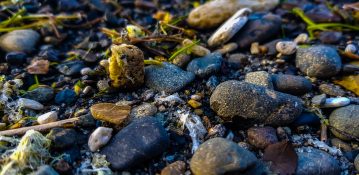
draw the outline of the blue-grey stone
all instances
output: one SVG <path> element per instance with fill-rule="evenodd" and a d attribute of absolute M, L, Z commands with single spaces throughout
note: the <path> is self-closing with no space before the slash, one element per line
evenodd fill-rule
<path fill-rule="evenodd" d="M 79 75 L 81 71 L 81 69 L 85 67 L 85 65 L 83 61 L 76 60 L 74 61 L 65 62 L 61 64 L 60 64 L 56 67 L 58 71 L 65 75 L 70 76 L 75 75 Z"/>
<path fill-rule="evenodd" d="M 5 34 L 0 37 L 0 45 L 1 49 L 7 52 L 24 52 L 28 53 L 33 51 L 34 50 L 37 43 L 40 38 L 40 34 L 37 32 L 33 30 L 29 29 L 24 29 L 26 30 L 16 30 Z"/>
<path fill-rule="evenodd" d="M 27 98 L 37 101 L 42 102 L 47 102 L 51 100 L 54 96 L 54 90 L 50 87 L 39 87 L 35 89 L 27 92 L 26 97 Z"/>
<path fill-rule="evenodd" d="M 76 97 L 76 93 L 72 90 L 68 89 L 64 89 L 66 90 L 63 90 L 56 94 L 55 99 L 55 103 L 59 104 L 66 103 L 68 105 L 73 103 L 74 101 L 75 103 Z"/>
<path fill-rule="evenodd" d="M 297 66 L 300 70 L 300 71 L 307 75 L 311 77 L 324 78 L 329 78 L 336 75 L 341 69 L 342 65 L 341 57 L 340 57 L 338 53 L 334 48 L 328 46 L 320 45 L 316 45 L 318 46 L 314 46 L 307 48 L 298 48 L 296 55 L 296 68 Z"/>
<path fill-rule="evenodd" d="M 159 91 L 163 91 L 168 93 L 172 93 L 180 90 L 190 83 L 195 79 L 195 75 L 191 72 L 189 72 L 185 71 L 178 67 L 172 64 L 164 62 L 161 66 L 156 65 L 152 65 L 145 67 L 145 84 L 150 88 Z"/>
<path fill-rule="evenodd" d="M 218 72 L 219 70 L 220 72 L 222 61 L 222 56 L 220 53 L 216 52 L 214 53 L 212 53 L 200 58 L 193 59 L 187 66 L 187 71 L 192 72 L 199 77 L 203 78 L 206 77 L 210 76 L 210 75 Z"/>
<path fill-rule="evenodd" d="M 111 168 L 117 170 L 124 170 L 143 163 L 155 157 L 160 155 L 165 152 L 169 144 L 169 138 L 167 133 L 165 129 L 162 125 L 156 118 L 150 117 L 146 117 L 134 121 L 124 128 L 117 133 L 110 141 L 99 153 L 106 155 L 106 159 L 111 163 Z"/>
<path fill-rule="evenodd" d="M 279 75 L 272 75 L 272 80 L 274 87 L 275 90 L 286 93 L 294 95 L 301 95 L 309 92 L 312 90 L 312 86 L 311 82 L 307 79 L 301 76 L 289 75 L 277 74 Z"/>

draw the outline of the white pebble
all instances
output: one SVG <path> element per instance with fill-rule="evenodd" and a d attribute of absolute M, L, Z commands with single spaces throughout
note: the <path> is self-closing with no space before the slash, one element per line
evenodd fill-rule
<path fill-rule="evenodd" d="M 37 110 L 41 110 L 45 107 L 42 104 L 34 100 L 29 99 L 25 98 L 19 98 L 17 102 L 18 106 L 21 107 L 29 109 Z"/>
<path fill-rule="evenodd" d="M 84 67 L 86 68 L 81 69 L 80 73 L 82 74 L 80 75 L 90 75 L 90 74 L 92 71 L 92 69 L 88 67 Z"/>
<path fill-rule="evenodd" d="M 214 47 L 219 45 L 224 44 L 228 41 L 245 25 L 248 20 L 248 14 L 252 12 L 251 9 L 247 8 L 243 8 L 238 11 L 221 26 L 220 26 L 208 40 L 208 44 L 210 47 Z"/>
<path fill-rule="evenodd" d="M 57 121 L 58 117 L 58 116 L 56 111 L 52 111 L 41 115 L 37 118 L 37 122 L 40 124 L 44 124 L 53 122 Z"/>
<path fill-rule="evenodd" d="M 281 41 L 276 44 L 276 50 L 280 53 L 284 55 L 290 55 L 295 53 L 296 52 L 297 44 L 295 42 L 289 41 Z"/>
<path fill-rule="evenodd" d="M 350 53 L 355 54 L 357 51 L 357 47 L 353 44 L 348 44 L 345 49 L 345 50 L 346 53 Z"/>
<path fill-rule="evenodd" d="M 338 97 L 336 98 L 327 98 L 324 105 L 320 106 L 323 108 L 341 107 L 351 104 L 349 103 L 351 102 L 349 98 L 343 97 Z"/>
<path fill-rule="evenodd" d="M 309 42 L 309 36 L 305 33 L 301 33 L 303 34 L 299 34 L 294 40 L 295 43 L 300 44 L 305 44 Z"/>
<path fill-rule="evenodd" d="M 194 94 L 192 96 L 191 94 L 191 99 L 194 100 L 198 101 L 201 100 L 202 97 L 200 95 Z"/>
<path fill-rule="evenodd" d="M 98 127 L 90 136 L 88 141 L 88 145 L 90 149 L 92 152 L 96 151 L 108 143 L 112 136 L 112 132 L 113 130 L 112 128 L 102 127 Z"/>

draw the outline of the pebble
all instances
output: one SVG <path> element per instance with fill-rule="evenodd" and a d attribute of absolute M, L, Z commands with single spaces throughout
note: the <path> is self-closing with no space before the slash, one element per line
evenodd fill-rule
<path fill-rule="evenodd" d="M 327 108 L 340 107 L 349 105 L 351 101 L 349 98 L 345 97 L 338 97 L 336 98 L 326 98 L 325 103 L 320 107 L 325 108 Z"/>
<path fill-rule="evenodd" d="M 355 159 L 354 161 L 354 165 L 356 170 L 359 171 L 359 154 L 358 154 Z"/>
<path fill-rule="evenodd" d="M 343 37 L 343 36 L 342 32 L 328 31 L 324 31 L 320 32 L 319 36 L 319 40 L 324 44 L 338 44 Z"/>
<path fill-rule="evenodd" d="M 45 107 L 42 104 L 34 100 L 29 99 L 25 98 L 19 98 L 17 102 L 18 106 L 29 109 L 37 110 L 41 110 Z"/>
<path fill-rule="evenodd" d="M 5 58 L 6 62 L 12 65 L 21 65 L 25 63 L 26 63 L 27 54 L 26 54 L 22 52 L 10 52 L 6 54 Z"/>
<path fill-rule="evenodd" d="M 348 53 L 356 54 L 357 50 L 358 51 L 357 47 L 353 44 L 348 44 L 345 49 L 345 52 Z"/>
<path fill-rule="evenodd" d="M 267 147 L 268 145 L 273 144 L 278 142 L 278 139 L 276 133 L 276 129 L 266 126 L 268 127 L 253 127 L 249 128 L 247 132 L 248 138 L 249 143 L 259 149 L 263 149 Z"/>
<path fill-rule="evenodd" d="M 218 46 L 224 44 L 230 40 L 246 23 L 248 20 L 248 14 L 251 13 L 251 9 L 247 8 L 244 8 L 239 10 L 223 24 L 216 30 L 208 40 L 207 44 L 211 47 L 213 47 Z"/>
<path fill-rule="evenodd" d="M 95 119 L 111 123 L 117 125 L 119 125 L 126 121 L 130 113 L 131 109 L 131 107 L 127 105 L 118 105 L 111 103 L 97 103 L 99 104 L 92 105 L 90 108 L 91 113 L 92 115 Z"/>
<path fill-rule="evenodd" d="M 261 44 L 263 42 L 264 42 L 277 34 L 280 30 L 281 22 L 281 17 L 269 13 L 267 14 L 262 16 L 254 15 L 249 16 L 249 19 L 247 23 L 242 29 L 234 38 L 233 40 L 238 44 L 239 48 L 244 49 L 250 47 L 253 42 L 257 42 Z"/>
<path fill-rule="evenodd" d="M 191 52 L 193 55 L 200 56 L 205 56 L 211 53 L 208 49 L 200 45 L 196 44 L 195 45 L 191 47 Z M 184 39 L 182 43 L 183 47 L 193 44 L 193 41 L 189 39 Z"/>
<path fill-rule="evenodd" d="M 231 54 L 226 60 L 226 64 L 227 62 L 228 67 L 236 69 L 243 67 L 248 64 L 249 60 L 248 62 L 248 56 L 244 54 L 238 53 L 234 54 Z"/>
<path fill-rule="evenodd" d="M 42 75 L 47 74 L 49 70 L 50 62 L 47 60 L 33 60 L 30 65 L 26 68 L 28 73 L 31 74 Z"/>
<path fill-rule="evenodd" d="M 326 94 L 320 94 L 322 95 L 317 95 L 313 97 L 311 101 L 313 105 L 317 106 L 321 106 L 324 105 L 327 97 L 326 98 Z"/>
<path fill-rule="evenodd" d="M 319 87 L 319 89 L 321 92 L 331 96 L 343 96 L 345 95 L 345 91 L 343 90 L 339 87 L 334 85 L 328 84 L 321 84 Z"/>
<path fill-rule="evenodd" d="M 55 102 L 56 104 L 60 104 L 64 103 L 68 105 L 69 105 L 75 102 L 75 101 L 77 97 L 76 98 L 76 94 L 73 90 L 67 89 L 65 89 L 61 91 L 56 94 L 55 98 Z"/>
<path fill-rule="evenodd" d="M 298 48 L 296 56 L 296 65 L 302 72 L 311 77 L 322 78 L 329 78 L 336 75 L 341 69 L 342 65 L 341 59 L 337 52 L 334 48 L 328 46 L 318 45 L 316 46 L 312 46 L 308 48 Z"/>
<path fill-rule="evenodd" d="M 257 71 L 255 72 L 250 72 L 245 75 L 245 79 L 244 81 L 248 83 L 254 84 L 260 86 L 267 87 L 265 88 L 273 89 L 273 85 L 271 76 L 266 72 L 264 71 Z"/>
<path fill-rule="evenodd" d="M 185 53 L 181 53 L 173 59 L 172 63 L 175 65 L 180 66 L 178 67 L 183 67 L 189 63 L 191 59 L 190 55 L 189 55 Z"/>
<path fill-rule="evenodd" d="M 113 130 L 112 128 L 102 127 L 98 127 L 90 136 L 88 142 L 89 149 L 93 152 L 97 151 L 98 150 L 109 142 L 112 136 L 112 132 Z"/>
<path fill-rule="evenodd" d="M 329 118 L 329 122 L 332 127 L 331 132 L 337 137 L 342 140 L 349 140 L 352 139 L 338 132 L 339 131 L 344 132 L 348 134 L 357 138 L 359 137 L 359 129 L 358 131 L 359 123 L 359 105 L 350 105 L 348 106 L 342 107 L 335 110 L 331 113 Z"/>
<path fill-rule="evenodd" d="M 194 175 L 202 175 L 206 174 L 211 175 L 217 175 L 229 173 L 244 173 L 255 166 L 258 161 L 254 154 L 247 150 L 237 145 L 236 143 L 226 139 L 217 137 L 208 140 L 202 144 L 200 146 L 194 154 L 190 162 L 190 167 Z"/>
<path fill-rule="evenodd" d="M 192 99 L 187 102 L 192 108 L 196 109 L 201 107 L 202 105 L 203 104 L 195 100 Z"/>
<path fill-rule="evenodd" d="M 312 86 L 311 82 L 307 79 L 301 76 L 288 75 L 284 74 L 275 74 L 277 75 L 272 75 L 272 79 L 274 87 L 275 90 L 286 93 L 294 95 L 302 95 L 311 91 L 312 90 Z"/>
<path fill-rule="evenodd" d="M 295 43 L 300 44 L 305 44 L 309 42 L 309 38 L 308 34 L 304 33 L 302 33 L 298 35 L 294 40 Z"/>
<path fill-rule="evenodd" d="M 217 77 L 213 75 L 214 76 L 209 77 L 209 78 L 206 83 L 206 87 L 211 91 L 209 92 L 213 92 L 219 83 L 220 83 L 218 78 Z"/>
<path fill-rule="evenodd" d="M 150 117 L 146 118 L 142 118 L 134 121 L 124 128 L 117 133 L 110 141 L 100 152 L 100 154 L 106 155 L 106 158 L 109 162 L 112 169 L 117 170 L 122 170 L 130 168 L 137 165 L 141 165 L 142 163 L 162 154 L 162 153 L 166 151 L 169 145 L 169 138 L 165 129 L 162 125 L 157 119 Z"/>
<path fill-rule="evenodd" d="M 152 65 L 146 67 L 145 70 L 145 84 L 150 88 L 159 91 L 164 91 L 168 93 L 172 93 L 176 92 L 180 90 L 190 83 L 195 79 L 195 75 L 194 73 L 185 71 L 178 67 L 172 64 L 163 62 L 162 66 Z"/>
<path fill-rule="evenodd" d="M 91 68 L 87 67 L 83 68 L 82 68 L 80 72 L 82 76 L 89 75 L 90 75 L 94 72 Z"/>
<path fill-rule="evenodd" d="M 245 121 L 258 122 L 271 125 L 285 125 L 294 121 L 301 113 L 303 108 L 301 100 L 294 96 L 287 94 L 268 89 L 264 87 L 248 83 L 232 80 L 224 82 L 217 86 L 217 87 L 210 97 L 210 107 L 224 120 L 229 120 L 240 119 Z"/>
<path fill-rule="evenodd" d="M 41 86 L 33 90 L 27 92 L 25 96 L 27 98 L 43 103 L 47 102 L 53 99 L 54 95 L 54 91 L 53 88 L 45 86 Z"/>
<path fill-rule="evenodd" d="M 120 45 L 112 45 L 111 48 L 112 55 L 109 59 L 109 76 L 112 81 L 111 84 L 114 88 L 127 89 L 139 88 L 144 82 L 144 55 L 142 51 L 137 47 L 133 45 L 122 44 Z M 121 65 L 121 67 L 118 66 Z"/>
<path fill-rule="evenodd" d="M 224 0 L 218 0 L 214 1 L 210 1 L 192 10 L 187 18 L 187 22 L 193 27 L 203 29 L 207 29 L 217 27 L 229 18 L 234 14 L 240 9 L 245 8 L 249 8 L 255 11 L 266 11 L 274 8 L 280 2 L 277 0 L 230 0 L 232 1 Z"/>
<path fill-rule="evenodd" d="M 218 52 L 222 54 L 223 55 L 231 52 L 237 49 L 238 48 L 238 44 L 234 43 L 236 42 L 232 42 L 224 45 L 219 49 L 214 52 Z"/>
<path fill-rule="evenodd" d="M 276 46 L 276 50 L 280 53 L 284 55 L 291 55 L 295 53 L 297 49 L 297 44 L 295 42 L 291 41 L 279 41 L 281 42 L 277 42 Z"/>
<path fill-rule="evenodd" d="M 352 151 L 352 149 L 350 145 L 337 138 L 333 138 L 332 140 L 331 138 L 331 144 L 337 148 L 342 150 L 346 152 Z"/>
<path fill-rule="evenodd" d="M 9 32 L 5 34 L 0 37 L 0 48 L 7 52 L 24 52 L 28 53 L 33 51 L 34 50 L 36 45 L 40 38 L 40 34 L 37 32 L 33 30 L 29 29 L 24 29 L 26 30 L 15 30 L 11 32 Z"/>
<path fill-rule="evenodd" d="M 73 147 L 77 142 L 79 135 L 74 129 L 55 128 L 53 129 L 51 129 L 49 133 L 48 133 L 46 137 L 51 140 L 51 146 L 56 149 L 63 149 Z"/>
<path fill-rule="evenodd" d="M 47 165 L 41 165 L 43 166 L 38 167 L 36 171 L 36 172 L 33 173 L 33 175 L 59 175 L 51 166 Z"/>
<path fill-rule="evenodd" d="M 82 69 L 86 67 L 85 66 L 84 62 L 79 60 L 74 60 L 76 61 L 70 61 L 62 63 L 56 66 L 57 70 L 61 73 L 67 76 L 80 75 Z"/>
<path fill-rule="evenodd" d="M 185 174 L 186 169 L 186 165 L 185 162 L 181 161 L 177 161 L 168 165 L 161 171 L 161 175 L 180 175 Z"/>
<path fill-rule="evenodd" d="M 207 54 L 209 55 L 203 57 L 194 59 L 187 65 L 187 69 L 186 70 L 193 73 L 199 77 L 203 78 L 206 77 L 210 76 L 212 74 L 219 72 L 221 68 L 222 62 L 222 57 L 220 53 L 214 52 L 216 53 Z"/>
<path fill-rule="evenodd" d="M 58 116 L 56 111 L 52 111 L 41 115 L 37 118 L 37 122 L 40 124 L 44 124 L 53 122 L 57 121 L 58 117 Z"/>
<path fill-rule="evenodd" d="M 140 105 L 136 107 L 135 107 L 132 109 L 130 114 L 131 118 L 140 118 L 144 117 L 153 116 L 157 113 L 157 107 L 154 105 L 150 103 L 144 103 Z"/>
<path fill-rule="evenodd" d="M 298 158 L 298 162 L 296 172 L 297 175 L 306 175 L 310 174 L 314 175 L 336 175 L 340 174 L 340 170 L 339 163 L 336 159 L 327 153 L 318 149 L 308 147 L 304 147 L 302 152 L 297 151 Z"/>

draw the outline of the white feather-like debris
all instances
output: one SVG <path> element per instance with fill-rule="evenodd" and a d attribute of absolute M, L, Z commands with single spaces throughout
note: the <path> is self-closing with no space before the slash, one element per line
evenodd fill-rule
<path fill-rule="evenodd" d="M 175 93 L 171 95 L 167 95 L 163 93 L 159 95 L 156 95 L 155 98 L 155 103 L 160 104 L 162 104 L 167 103 L 171 105 L 178 104 L 183 104 L 186 102 L 180 98 L 178 93 Z"/>

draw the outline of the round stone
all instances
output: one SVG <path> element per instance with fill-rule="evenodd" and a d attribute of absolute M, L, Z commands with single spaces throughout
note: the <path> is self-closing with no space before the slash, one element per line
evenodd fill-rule
<path fill-rule="evenodd" d="M 269 145 L 278 142 L 278 140 L 275 129 L 271 127 L 252 127 L 247 131 L 248 137 L 248 139 L 249 143 L 259 149 L 263 149 L 267 147 Z"/>
<path fill-rule="evenodd" d="M 355 137 L 359 137 L 359 129 L 358 131 L 359 123 L 359 105 L 350 105 L 348 106 L 342 107 L 337 109 L 332 112 L 329 118 L 329 121 L 330 125 L 334 128 L 331 128 L 331 132 L 337 137 L 343 140 L 350 140 L 351 138 L 345 134 L 347 134 Z"/>
<path fill-rule="evenodd" d="M 15 30 L 11 32 L 5 34 L 0 37 L 0 46 L 4 51 L 9 52 L 30 52 L 34 50 L 37 43 L 40 38 L 40 34 L 37 32 L 33 30 L 29 29 L 24 29 L 26 30 Z"/>
<path fill-rule="evenodd" d="M 98 127 L 90 136 L 88 141 L 88 145 L 90 149 L 92 152 L 96 151 L 108 143 L 112 136 L 112 132 L 113 130 L 112 128 L 102 127 Z"/>

